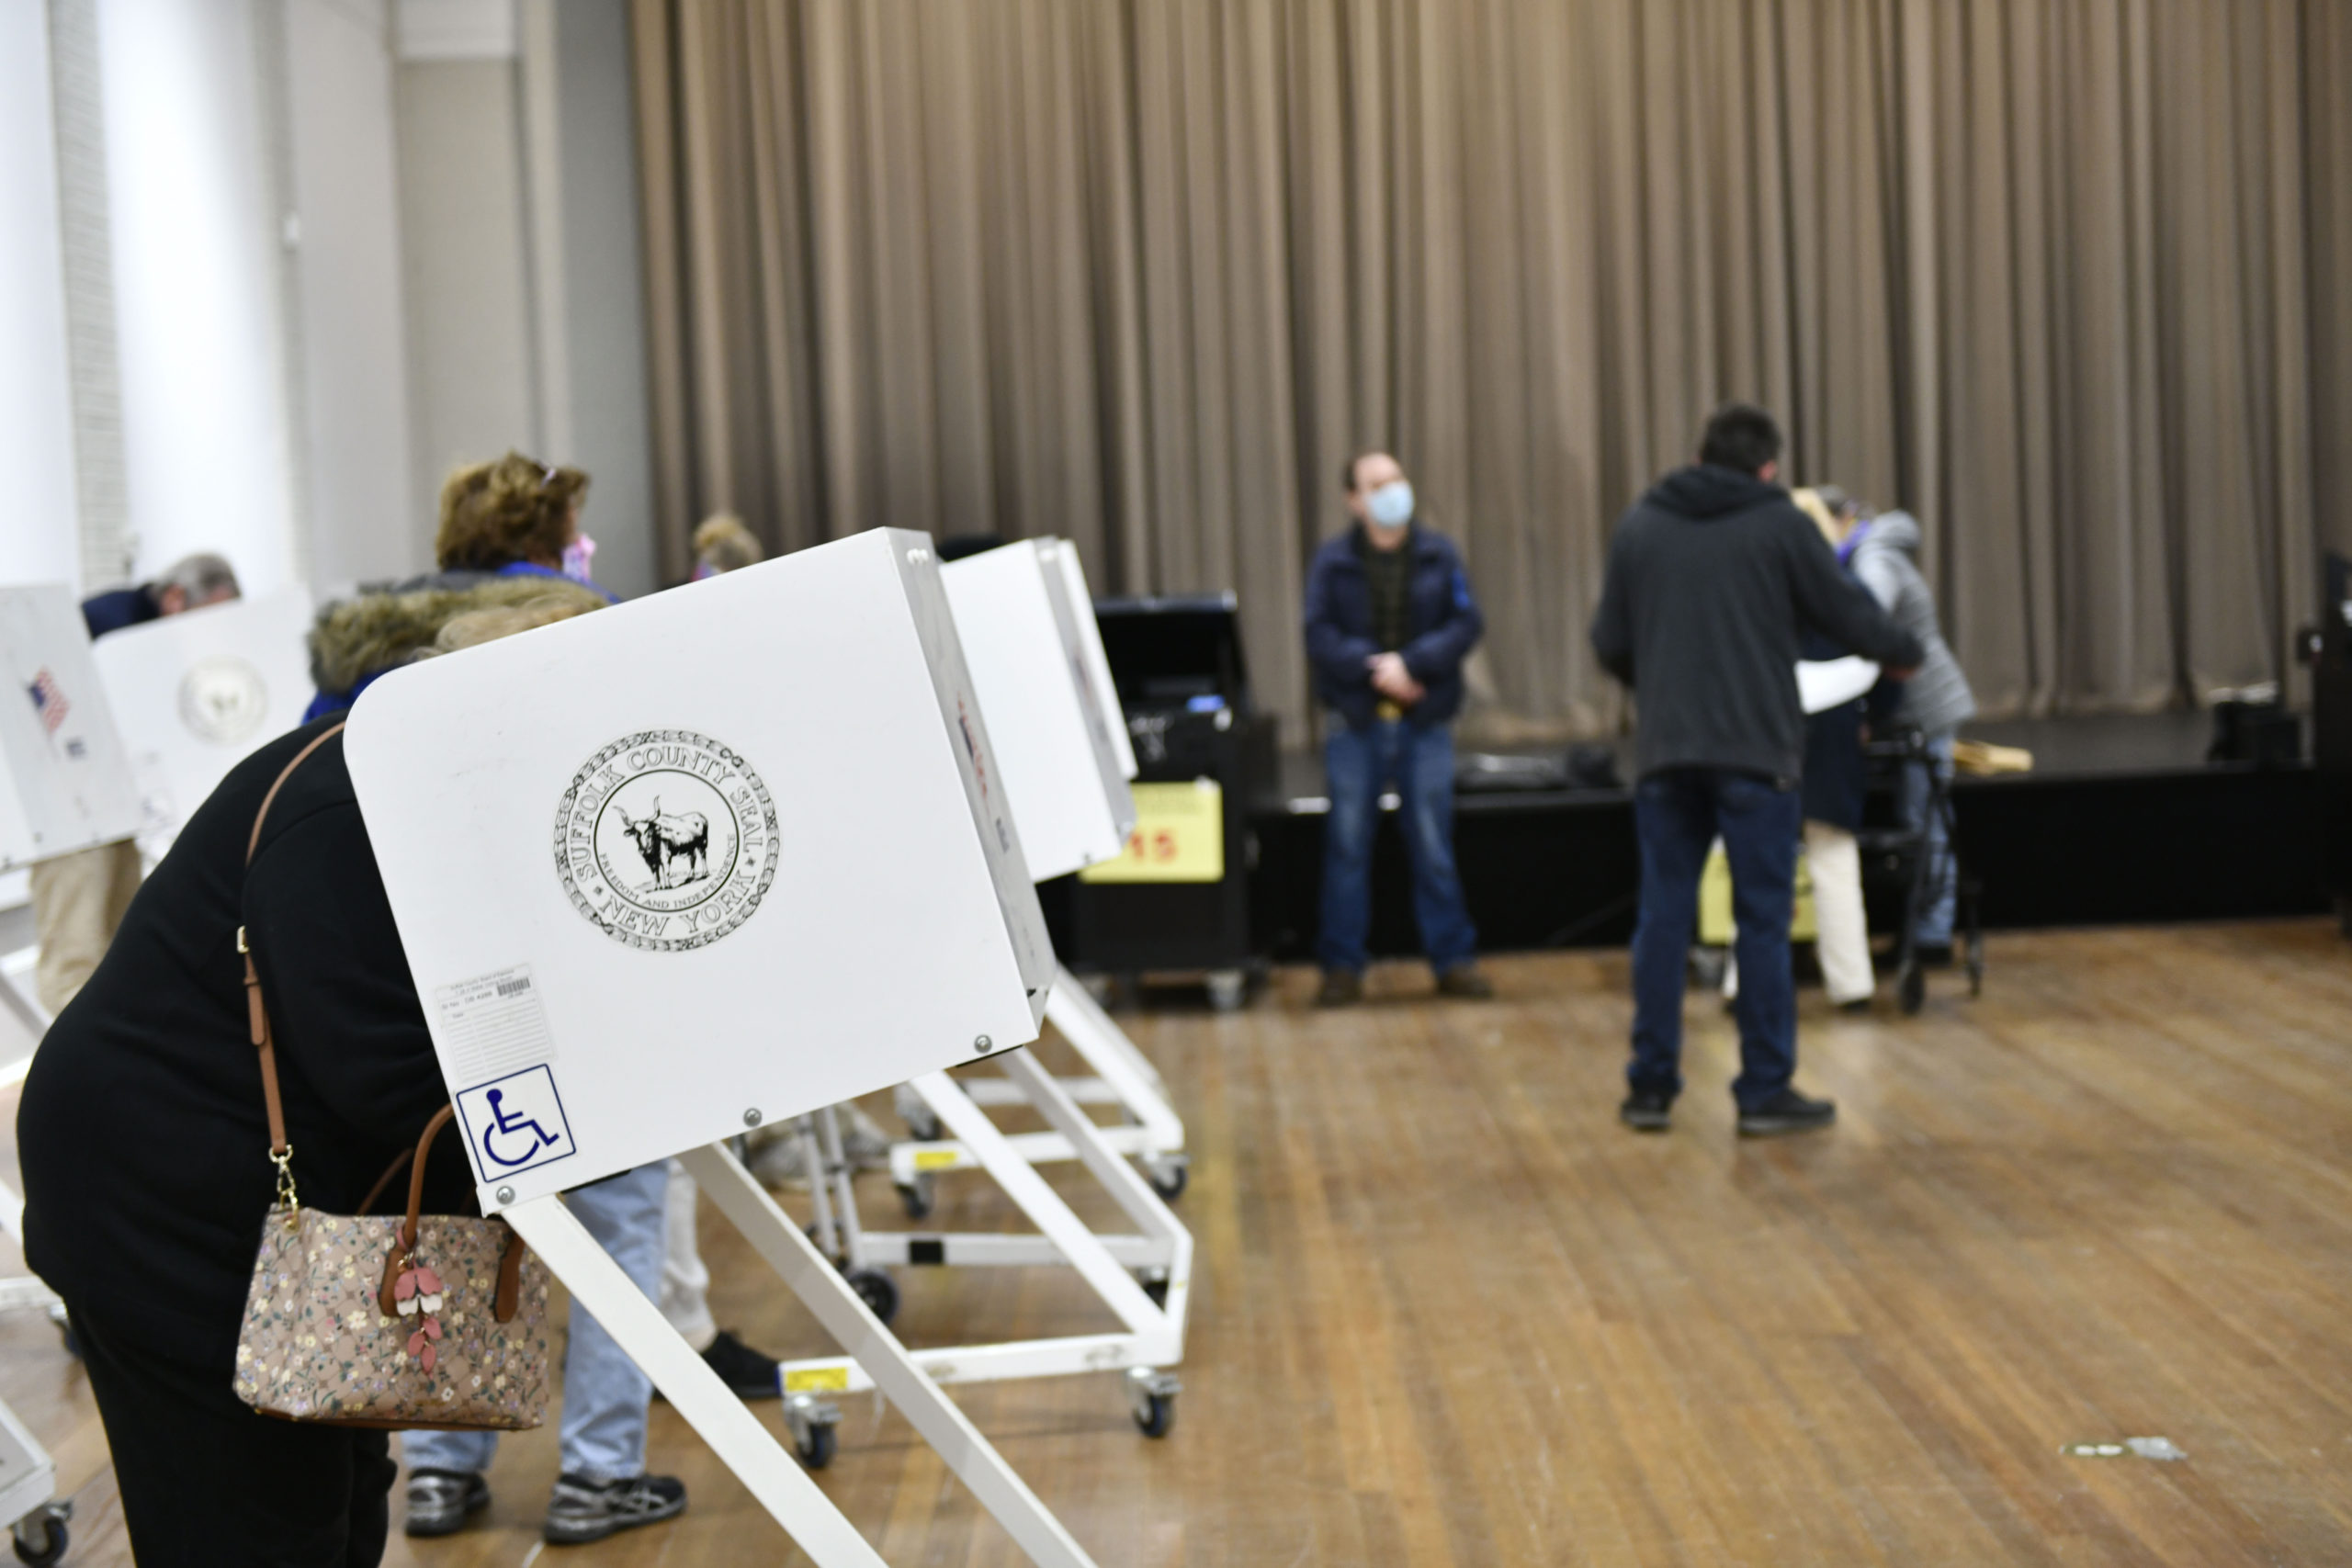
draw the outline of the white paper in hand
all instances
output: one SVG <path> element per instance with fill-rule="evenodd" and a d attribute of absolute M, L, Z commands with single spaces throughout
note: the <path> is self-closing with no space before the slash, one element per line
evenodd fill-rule
<path fill-rule="evenodd" d="M 1868 694 L 1879 678 L 1880 665 L 1857 656 L 1849 656 L 1830 660 L 1800 660 L 1795 667 L 1803 709 L 1808 715 L 1824 712 Z"/>

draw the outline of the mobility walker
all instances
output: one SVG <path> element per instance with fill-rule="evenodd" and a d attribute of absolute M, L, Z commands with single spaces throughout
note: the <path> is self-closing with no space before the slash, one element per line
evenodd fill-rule
<path fill-rule="evenodd" d="M 1902 889 L 1903 904 L 1895 951 L 1898 997 L 1905 1015 L 1917 1014 L 1924 1003 L 1927 979 L 1915 935 L 1918 922 L 1948 888 L 1957 891 L 1956 953 L 1965 967 L 1972 998 L 1981 995 L 1984 962 L 1978 882 L 1968 874 L 1961 857 L 1950 774 L 1938 769 L 1924 733 L 1906 728 L 1864 744 L 1877 773 L 1892 784 L 1899 801 L 1905 772 L 1916 766 L 1928 780 L 1928 802 L 1918 828 L 1868 825 L 1857 834 L 1865 879 Z M 1929 823 L 1943 826 L 1943 852 L 1932 852 Z"/>

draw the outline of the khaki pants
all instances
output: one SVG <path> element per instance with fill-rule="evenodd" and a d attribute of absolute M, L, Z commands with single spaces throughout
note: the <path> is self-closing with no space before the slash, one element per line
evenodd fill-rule
<path fill-rule="evenodd" d="M 1838 1005 L 1871 998 L 1874 987 L 1857 840 L 1852 831 L 1808 818 L 1803 828 L 1805 855 L 1811 870 L 1817 930 L 1816 953 L 1828 999 Z"/>
<path fill-rule="evenodd" d="M 38 862 L 30 867 L 29 883 L 40 949 L 35 987 L 41 1006 L 55 1017 L 85 985 L 104 954 L 141 882 L 141 860 L 136 842 L 126 840 Z"/>

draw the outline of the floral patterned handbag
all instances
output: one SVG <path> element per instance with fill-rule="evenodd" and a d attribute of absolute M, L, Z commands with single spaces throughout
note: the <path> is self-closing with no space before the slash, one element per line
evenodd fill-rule
<path fill-rule="evenodd" d="M 549 1363 L 548 1270 L 501 1219 L 421 1214 L 425 1164 L 434 1140 L 454 1116 L 447 1105 L 428 1122 L 413 1155 L 395 1161 L 354 1217 L 303 1209 L 295 1191 L 267 1011 L 245 932 L 240 929 L 252 1035 L 259 1058 L 279 1197 L 265 1223 L 236 1355 L 234 1385 L 239 1397 L 263 1414 L 304 1422 L 381 1428 L 524 1429 L 543 1424 Z M 342 726 L 321 734 L 280 772 L 257 814 L 246 855 L 250 864 L 269 805 L 295 769 Z M 411 1168 L 405 1216 L 370 1217 L 367 1212 L 406 1163 Z"/>

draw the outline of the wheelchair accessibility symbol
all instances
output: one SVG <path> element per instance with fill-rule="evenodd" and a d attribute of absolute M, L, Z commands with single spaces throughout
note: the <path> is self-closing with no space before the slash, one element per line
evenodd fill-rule
<path fill-rule="evenodd" d="M 542 1065 L 461 1092 L 457 1102 L 476 1158 L 474 1163 L 485 1180 L 537 1168 L 575 1153 L 550 1068 Z"/>

